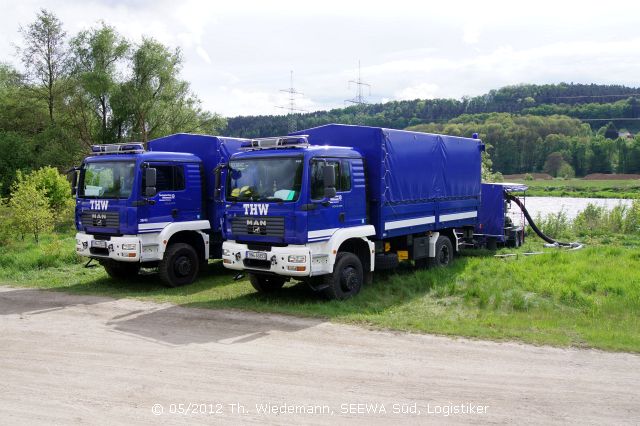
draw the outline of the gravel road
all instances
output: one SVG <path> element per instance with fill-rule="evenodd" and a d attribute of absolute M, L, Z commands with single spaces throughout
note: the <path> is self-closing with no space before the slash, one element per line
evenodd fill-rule
<path fill-rule="evenodd" d="M 0 287 L 0 424 L 177 424 L 210 423 L 243 424 L 324 424 L 509 423 L 639 424 L 640 420 L 640 355 L 589 350 L 552 348 L 373 330 L 287 316 L 186 308 L 166 304 Z"/>

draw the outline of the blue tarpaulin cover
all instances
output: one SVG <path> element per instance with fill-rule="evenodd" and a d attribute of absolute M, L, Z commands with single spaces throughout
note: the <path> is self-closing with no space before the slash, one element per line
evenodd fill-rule
<path fill-rule="evenodd" d="M 441 227 L 440 218 L 447 218 L 451 226 L 475 225 L 477 209 L 480 201 L 481 181 L 481 151 L 485 148 L 480 140 L 476 139 L 372 127 L 331 124 L 301 131 L 295 133 L 309 135 L 309 143 L 316 145 L 333 145 L 351 147 L 362 154 L 366 165 L 369 208 L 372 223 L 376 228 L 378 237 L 404 234 Z M 417 218 L 425 218 L 420 225 L 390 229 L 385 232 L 387 222 L 404 223 Z M 433 223 L 426 223 L 431 216 L 435 219 Z M 455 221 L 455 214 L 460 214 L 460 219 Z"/>

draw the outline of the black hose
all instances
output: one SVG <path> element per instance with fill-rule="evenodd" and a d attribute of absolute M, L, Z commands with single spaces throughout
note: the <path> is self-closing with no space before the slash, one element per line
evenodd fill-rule
<path fill-rule="evenodd" d="M 532 229 L 539 237 L 545 241 L 550 244 L 555 244 L 561 246 L 574 247 L 575 243 L 560 242 L 549 237 L 542 232 L 536 225 L 531 217 L 529 213 L 519 198 L 510 194 L 505 192 L 506 199 L 515 202 L 520 208 Z"/>

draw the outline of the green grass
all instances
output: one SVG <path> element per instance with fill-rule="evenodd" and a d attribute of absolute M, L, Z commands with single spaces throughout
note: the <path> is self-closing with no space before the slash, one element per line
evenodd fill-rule
<path fill-rule="evenodd" d="M 229 308 L 317 317 L 339 322 L 402 330 L 500 340 L 518 340 L 531 343 L 599 348 L 609 350 L 640 352 L 640 238 L 619 236 L 588 240 L 586 249 L 570 252 L 548 249 L 545 255 L 500 259 L 485 251 L 475 251 L 457 258 L 454 264 L 446 269 L 416 271 L 406 267 L 391 275 L 380 275 L 355 298 L 344 302 L 325 301 L 301 284 L 292 283 L 276 295 L 264 296 L 256 294 L 246 279 L 234 282 L 233 275 L 216 262 L 210 264 L 207 271 L 195 284 L 181 288 L 165 288 L 154 274 L 148 273 L 132 283 L 110 280 L 100 267 L 86 269 L 73 256 L 73 236 L 58 239 L 48 235 L 39 246 L 26 242 L 14 243 L 0 248 L 0 282 L 10 285 L 63 291 L 73 293 L 135 298 L 202 308 Z M 518 252 L 543 249 L 538 240 L 532 238 Z"/>
<path fill-rule="evenodd" d="M 513 181 L 517 183 L 522 183 L 530 187 L 526 195 L 535 196 L 579 197 L 598 198 L 640 198 L 640 180 L 595 180 L 573 179 L 555 179 L 551 180 L 534 180 L 532 181 L 520 180 Z"/>

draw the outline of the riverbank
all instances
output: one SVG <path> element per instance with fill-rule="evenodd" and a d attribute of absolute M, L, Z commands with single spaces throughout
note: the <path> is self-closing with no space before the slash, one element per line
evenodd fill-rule
<path fill-rule="evenodd" d="M 501 259 L 486 251 L 469 251 L 446 269 L 420 270 L 404 267 L 390 275 L 377 274 L 373 284 L 364 288 L 356 298 L 344 302 L 324 301 L 302 284 L 289 284 L 279 293 L 268 296 L 257 295 L 246 278 L 235 282 L 233 275 L 218 262 L 210 263 L 208 269 L 195 284 L 180 288 L 165 288 L 154 273 L 147 273 L 132 281 L 117 281 L 109 279 L 101 267 L 85 269 L 80 259 L 75 259 L 73 236 L 46 236 L 39 246 L 29 242 L 15 242 L 0 248 L 0 284 L 77 293 L 167 302 L 185 306 L 219 309 L 226 308 L 324 318 L 335 322 L 359 324 L 373 327 L 498 340 L 517 340 L 530 343 L 599 348 L 607 350 L 640 352 L 640 255 L 640 236 L 606 236 L 598 238 L 581 237 L 588 245 L 583 250 L 570 252 L 544 248 L 539 240 L 533 237 L 519 250 L 505 249 L 500 251 L 520 254 L 531 251 L 545 251 L 543 255 Z"/>
<path fill-rule="evenodd" d="M 621 198 L 633 199 L 640 198 L 640 180 L 627 179 L 625 180 L 603 180 L 581 179 L 574 179 L 532 180 L 527 180 L 519 179 L 510 181 L 527 185 L 529 189 L 526 194 L 532 196 L 563 197 L 604 198 Z"/>

